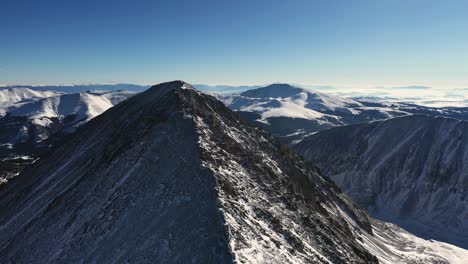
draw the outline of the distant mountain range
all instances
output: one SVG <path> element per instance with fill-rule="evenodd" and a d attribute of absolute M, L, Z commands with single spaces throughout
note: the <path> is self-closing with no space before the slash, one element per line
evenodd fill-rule
<path fill-rule="evenodd" d="M 10 89 L 25 88 L 36 91 L 52 91 L 68 93 L 77 93 L 91 91 L 116 91 L 121 90 L 137 92 L 142 92 L 150 87 L 146 85 L 126 84 L 78 84 L 76 85 L 12 85 L 0 87 L 0 90 L 5 89 Z"/>
<path fill-rule="evenodd" d="M 255 89 L 236 94 L 219 94 L 215 96 L 221 100 L 232 109 L 237 111 L 246 119 L 267 130 L 287 143 L 296 141 L 309 134 L 333 127 L 385 119 L 399 116 L 419 114 L 450 117 L 468 120 L 468 107 L 462 108 L 447 107 L 443 108 L 434 108 L 404 103 L 375 101 L 377 100 L 356 100 L 338 97 L 286 84 L 274 84 L 269 86 Z"/>
<path fill-rule="evenodd" d="M 0 89 L 0 183 L 17 174 L 27 165 L 35 161 L 57 141 L 83 124 L 120 102 L 135 94 L 134 92 L 122 91 L 67 93 L 52 91 L 37 91 L 26 88 Z"/>
<path fill-rule="evenodd" d="M 443 243 L 420 239 L 395 226 L 372 219 L 331 181 L 321 176 L 318 169 L 291 152 L 266 132 L 242 120 L 238 114 L 213 97 L 195 90 L 187 83 L 176 81 L 157 85 L 118 104 L 83 125 L 70 135 L 66 144 L 61 144 L 18 176 L 0 188 L 0 262 L 30 263 L 35 261 L 60 263 L 81 262 L 145 262 L 249 263 L 460 263 L 468 257 L 468 251 Z"/>
<path fill-rule="evenodd" d="M 324 174 L 334 180 L 340 188 L 371 213 L 376 218 L 395 223 L 424 238 L 445 241 L 468 249 L 468 122 L 451 118 L 417 115 L 412 115 L 387 120 L 335 128 L 318 132 L 307 137 L 293 147 L 295 151 L 318 166 Z"/>
<path fill-rule="evenodd" d="M 288 144 L 300 141 L 303 137 L 324 129 L 339 126 L 359 123 L 413 114 L 421 114 L 451 117 L 464 120 L 468 119 L 468 108 L 432 108 L 404 103 L 388 102 L 369 97 L 353 99 L 339 97 L 285 84 L 275 84 L 259 88 L 255 86 L 210 86 L 201 84 L 194 87 L 200 90 L 212 94 L 238 113 L 245 119 L 268 131 Z M 36 160 L 24 152 L 30 152 L 31 145 L 51 145 L 46 141 L 52 134 L 57 135 L 70 132 L 112 106 L 132 95 L 149 87 L 145 86 L 128 84 L 106 85 L 93 85 L 45 86 L 14 86 L 0 88 L 0 116 L 5 116 L 0 121 L 0 125 L 5 132 L 0 135 L 3 139 L 0 143 L 0 161 L 5 159 L 17 161 L 21 163 L 25 160 Z M 26 144 L 22 151 L 12 151 L 12 146 L 19 143 L 18 147 Z"/>
<path fill-rule="evenodd" d="M 39 92 L 44 91 L 49 92 L 51 91 L 69 93 L 76 93 L 94 91 L 116 91 L 120 90 L 136 92 L 141 92 L 151 87 L 147 85 L 127 84 L 78 84 L 76 85 L 12 85 L 0 87 L 0 91 L 10 89 L 17 89 L 22 88 L 32 90 Z M 258 88 L 263 86 L 240 86 L 220 85 L 216 85 L 194 84 L 193 87 L 201 91 L 208 93 L 237 93 L 252 89 Z"/>

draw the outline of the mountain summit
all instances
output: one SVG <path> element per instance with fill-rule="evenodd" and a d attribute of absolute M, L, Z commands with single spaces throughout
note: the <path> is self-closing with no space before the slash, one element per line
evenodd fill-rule
<path fill-rule="evenodd" d="M 296 143 L 305 137 L 319 131 L 338 126 L 355 124 L 407 115 L 419 114 L 450 117 L 459 119 L 468 120 L 468 108 L 433 108 L 403 103 L 369 101 L 364 98 L 360 101 L 293 86 L 288 84 L 273 84 L 265 87 L 250 90 L 237 94 L 216 94 L 216 97 L 232 109 L 238 112 L 243 118 L 252 122 L 268 131 L 285 143 Z"/>
<path fill-rule="evenodd" d="M 363 104 L 355 100 L 326 94 L 286 84 L 273 84 L 268 86 L 246 91 L 239 94 L 225 95 L 218 95 L 216 96 L 232 109 L 239 112 L 243 118 L 252 121 L 257 125 L 267 130 L 275 136 L 282 138 L 284 142 L 289 142 L 308 134 L 324 129 L 349 123 L 361 122 L 378 118 L 384 118 L 388 117 L 387 113 L 383 114 L 377 111 L 367 109 Z"/>
<path fill-rule="evenodd" d="M 354 107 L 361 106 L 362 104 L 351 99 L 343 98 L 318 92 L 307 89 L 297 87 L 287 84 L 273 84 L 265 87 L 246 91 L 240 95 L 249 98 L 279 98 L 283 99 L 290 98 L 298 102 L 304 102 L 303 104 L 305 108 L 310 109 L 324 113 L 328 112 L 332 113 L 341 111 L 348 112 L 349 107 Z"/>
<path fill-rule="evenodd" d="M 405 253 L 395 253 L 381 241 L 389 227 L 378 229 L 379 236 L 373 236 L 375 222 L 367 217 L 366 213 L 354 204 L 332 183 L 320 176 L 317 169 L 282 147 L 265 132 L 242 121 L 237 115 L 214 98 L 192 89 L 187 83 L 176 81 L 158 85 L 115 106 L 78 129 L 67 143 L 0 188 L 0 261 L 25 263 L 39 260 L 52 263 L 98 262 L 169 263 L 377 263 L 376 253 L 381 260 L 403 260 Z M 423 254 L 425 259 L 441 262 L 445 260 L 429 249 L 421 251 L 418 245 L 418 254 Z M 416 258 L 414 250 L 408 249 L 408 258 Z M 397 241 L 399 232 L 392 231 L 392 241 Z"/>

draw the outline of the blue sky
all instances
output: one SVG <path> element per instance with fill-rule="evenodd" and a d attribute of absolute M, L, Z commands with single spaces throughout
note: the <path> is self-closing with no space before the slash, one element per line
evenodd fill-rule
<path fill-rule="evenodd" d="M 233 1 L 211 0 L 189 1 L 178 0 L 168 1 L 131 1 L 107 0 L 53 1 L 49 0 L 35 1 L 2 1 L 0 8 L 0 84 L 129 83 L 151 84 L 179 78 L 192 83 L 245 85 L 278 82 L 346 86 L 388 86 L 421 85 L 441 87 L 468 87 L 468 1 L 402 0 L 319 0 L 243 0 Z"/>

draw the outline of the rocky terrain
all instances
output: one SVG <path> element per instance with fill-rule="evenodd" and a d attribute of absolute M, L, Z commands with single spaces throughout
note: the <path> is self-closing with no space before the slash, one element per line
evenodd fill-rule
<path fill-rule="evenodd" d="M 96 262 L 171 263 L 334 263 L 460 263 L 467 255 L 466 251 L 447 244 L 422 240 L 398 228 L 372 219 L 330 181 L 320 175 L 318 169 L 291 152 L 264 131 L 250 125 L 216 99 L 195 90 L 184 82 L 177 81 L 158 85 L 119 104 L 79 128 L 64 145 L 58 147 L 47 156 L 0 188 L 0 262 L 26 263 L 37 261 L 52 263 Z"/>
<path fill-rule="evenodd" d="M 334 180 L 340 188 L 371 213 L 376 218 L 395 223 L 424 238 L 445 241 L 467 249 L 468 245 L 468 122 L 449 118 L 418 115 L 413 115 L 369 123 L 340 127 L 319 132 L 306 138 L 294 146 L 294 150 L 318 166 L 324 174 Z"/>

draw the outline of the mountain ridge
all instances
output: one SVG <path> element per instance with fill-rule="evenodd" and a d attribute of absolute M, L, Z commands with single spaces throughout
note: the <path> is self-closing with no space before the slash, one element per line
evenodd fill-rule
<path fill-rule="evenodd" d="M 77 129 L 66 145 L 59 146 L 45 159 L 38 162 L 7 184 L 0 187 L 0 261 L 28 262 L 39 259 L 52 263 L 75 262 L 156 262 L 279 263 L 388 263 L 400 261 L 425 261 L 436 263 L 447 263 L 450 258 L 462 259 L 463 252 L 449 245 L 423 242 L 391 226 L 380 224 L 371 219 L 330 181 L 320 176 L 317 169 L 281 145 L 266 132 L 249 124 L 215 98 L 192 89 L 190 85 L 177 81 L 158 85 L 119 104 Z M 382 235 L 393 237 L 391 243 L 381 240 Z"/>
<path fill-rule="evenodd" d="M 442 117 L 413 115 L 365 124 L 360 124 L 330 129 L 307 137 L 292 148 L 319 166 L 325 174 L 335 180 L 340 187 L 362 206 L 369 209 L 371 215 L 383 220 L 393 222 L 427 239 L 432 238 L 464 247 L 468 246 L 468 227 L 465 220 L 467 212 L 468 177 L 464 172 L 468 163 L 468 121 Z"/>
<path fill-rule="evenodd" d="M 127 255 L 132 256 L 142 249 L 145 256 L 160 260 L 185 259 L 189 256 L 200 261 L 213 258 L 225 262 L 235 254 L 236 258 L 245 261 L 251 258 L 269 258 L 276 252 L 278 261 L 332 258 L 341 263 L 345 258 L 361 262 L 374 259 L 359 244 L 353 241 L 352 234 L 343 219 L 336 223 L 337 230 L 333 232 L 327 228 L 317 230 L 318 234 L 328 236 L 341 229 L 346 235 L 337 246 L 355 248 L 345 255 L 323 245 L 316 245 L 318 252 L 313 252 L 292 234 L 281 226 L 285 224 L 276 219 L 274 241 L 289 248 L 291 252 L 278 249 L 268 238 L 259 238 L 257 253 L 253 255 L 250 250 L 256 248 L 247 238 L 260 232 L 266 236 L 265 228 L 240 215 L 252 214 L 249 209 L 238 204 L 239 198 L 260 202 L 255 209 L 256 214 L 263 215 L 265 223 L 271 223 L 276 217 L 271 216 L 260 197 L 247 195 L 246 190 L 229 182 L 235 178 L 226 177 L 225 158 L 232 158 L 231 165 L 236 164 L 237 155 L 228 155 L 225 151 L 238 151 L 248 156 L 244 161 L 245 174 L 265 170 L 272 173 L 270 181 L 277 181 L 280 174 L 271 167 L 268 161 L 260 167 L 250 160 L 258 154 L 233 141 L 229 133 L 236 133 L 225 130 L 227 123 L 252 131 L 252 136 L 269 136 L 257 128 L 247 126 L 219 101 L 201 94 L 180 81 L 160 85 L 121 103 L 79 128 L 68 145 L 61 147 L 46 160 L 40 161 L 26 172 L 0 188 L 0 200 L 2 204 L 0 219 L 0 228 L 4 234 L 0 247 L 3 258 L 21 260 L 40 257 L 53 261 L 73 261 L 79 255 L 74 249 L 89 251 L 91 246 L 108 253 L 126 246 Z M 133 193 L 129 197 L 139 209 L 144 201 L 151 201 L 162 206 L 167 203 L 163 210 L 172 215 L 185 215 L 195 221 L 192 225 L 182 220 L 175 220 L 187 236 L 193 236 L 202 248 L 195 249 L 193 244 L 182 243 L 179 232 L 171 241 L 168 234 L 175 231 L 167 227 L 163 229 L 148 223 L 171 242 L 173 249 L 152 252 L 142 244 L 134 252 L 129 244 L 142 239 L 132 236 L 125 239 L 117 234 L 112 248 L 96 239 L 90 246 L 83 243 L 88 234 L 89 220 L 96 232 L 114 236 L 104 230 L 109 221 L 122 228 L 119 233 L 128 234 L 129 227 L 118 224 L 130 220 L 125 211 L 133 209 L 124 209 L 118 204 L 127 203 L 120 191 L 138 187 L 141 194 Z M 299 191 L 300 185 L 278 188 L 264 182 L 268 187 L 260 193 L 271 196 L 270 190 L 280 191 L 298 201 L 309 196 L 312 189 L 307 192 Z M 171 206 L 168 199 L 148 192 L 150 186 L 154 188 L 171 189 L 177 205 Z M 218 193 L 228 228 L 223 227 L 213 197 L 215 188 Z M 237 184 L 252 184 L 260 180 L 237 173 Z M 217 231 L 208 236 L 204 233 L 195 233 L 195 226 L 205 229 L 211 226 Z M 167 215 L 163 218 L 152 212 L 152 221 L 171 223 Z M 98 217 L 99 212 L 108 215 L 106 207 L 113 212 L 115 221 Z M 40 250 L 34 242 L 39 238 L 47 243 L 48 251 Z M 173 180 L 178 184 L 171 183 L 171 172 L 163 167 L 181 170 Z M 303 172 L 295 171 L 296 175 L 305 185 L 309 181 Z M 19 255 L 25 243 L 32 249 L 29 255 Z M 237 139 L 254 140 L 242 132 L 238 132 Z M 101 260 L 103 252 L 94 256 L 86 255 L 88 259 Z M 158 177 L 145 178 L 145 171 L 157 173 Z M 32 190 L 28 194 L 18 196 L 18 189 Z M 199 133 L 211 138 L 199 143 Z M 158 150 L 163 146 L 172 146 L 172 152 Z M 93 170 L 105 173 L 108 177 L 98 177 Z M 298 220 L 296 216 L 284 214 L 285 219 Z M 61 233 L 59 241 L 54 242 L 49 239 Z M 220 242 L 228 239 L 222 229 L 229 233 L 229 244 Z M 209 175 L 215 175 L 217 188 L 213 187 L 214 182 Z M 195 211 L 211 212 L 204 217 Z M 150 220 L 137 212 L 143 222 Z M 219 253 L 209 253 L 210 248 L 216 248 Z M 200 192 L 187 187 L 195 184 Z M 191 212 L 178 212 L 180 206 Z M 273 148 L 267 139 L 265 147 Z M 218 143 L 214 145 L 203 145 L 213 141 Z M 57 222 L 53 228 L 46 223 Z M 192 183 L 184 187 L 183 180 Z M 289 192 L 297 193 L 298 197 L 294 198 Z M 196 150 L 201 143 L 205 149 Z M 279 196 L 274 195 L 274 200 L 281 201 Z M 190 180 L 181 173 L 195 178 Z M 80 198 L 82 192 L 88 199 Z M 279 207 L 275 210 L 291 210 Z M 79 206 L 86 201 L 87 207 Z M 211 134 L 212 129 L 220 132 Z M 66 237 L 73 234 L 71 241 Z M 109 209 L 118 206 L 120 210 Z M 155 238 L 158 244 L 164 242 Z M 278 166 L 285 169 L 287 164 Z M 114 127 L 124 127 L 118 131 Z M 213 198 L 202 199 L 206 195 Z M 53 256 L 46 252 L 56 252 Z M 185 247 L 192 249 L 189 253 Z M 118 246 L 117 241 L 124 244 Z"/>
<path fill-rule="evenodd" d="M 315 132 L 334 127 L 367 122 L 414 114 L 421 114 L 451 117 L 468 120 L 468 108 L 455 108 L 451 107 L 439 108 L 434 108 L 405 103 L 383 102 L 368 100 L 360 101 L 327 94 L 285 84 L 274 84 L 269 86 L 250 90 L 236 94 L 216 94 L 215 96 L 232 109 L 240 113 L 243 118 L 263 128 L 282 140 L 286 144 L 297 142 L 306 136 Z"/>

